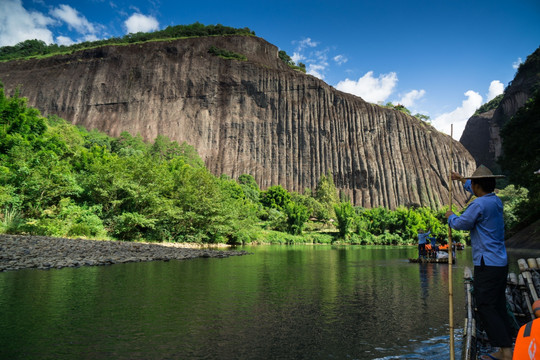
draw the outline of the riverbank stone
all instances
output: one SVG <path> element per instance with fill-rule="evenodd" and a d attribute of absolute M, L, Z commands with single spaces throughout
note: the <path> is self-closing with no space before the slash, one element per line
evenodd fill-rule
<path fill-rule="evenodd" d="M 251 254 L 245 251 L 225 250 L 221 248 L 185 243 L 149 243 L 74 239 L 40 236 L 14 235 L 0 235 L 0 272 L 17 270 L 30 268 L 44 270 L 55 268 L 110 265 L 132 262 L 183 260 L 198 258 L 225 258 L 231 256 L 238 256 Z"/>

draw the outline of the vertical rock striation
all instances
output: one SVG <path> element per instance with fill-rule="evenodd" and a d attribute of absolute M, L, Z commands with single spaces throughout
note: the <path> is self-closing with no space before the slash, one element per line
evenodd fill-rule
<path fill-rule="evenodd" d="M 117 136 L 123 131 L 141 135 L 151 142 L 159 133 L 179 142 L 185 141 L 195 147 L 210 170 L 217 175 L 224 173 L 234 178 L 244 173 L 253 175 L 262 188 L 280 184 L 291 191 L 302 191 L 306 188 L 314 189 L 320 176 L 330 171 L 339 190 L 350 197 L 355 204 L 366 207 L 412 205 L 438 207 L 448 202 L 448 180 L 451 139 L 427 124 L 403 113 L 365 102 L 361 98 L 338 91 L 317 78 L 292 70 L 278 58 L 278 49 L 261 38 L 241 36 L 227 36 L 187 39 L 120 46 L 108 46 L 42 59 L 0 63 L 0 77 L 9 93 L 20 84 L 22 95 L 44 114 L 56 114 L 75 124 Z M 475 168 L 474 160 L 461 144 L 454 141 L 454 169 L 470 174 Z M 211 55 L 207 50 L 212 46 L 247 55 L 248 61 L 230 60 Z M 462 189 L 456 189 L 455 198 L 458 204 L 464 204 L 466 196 Z"/>

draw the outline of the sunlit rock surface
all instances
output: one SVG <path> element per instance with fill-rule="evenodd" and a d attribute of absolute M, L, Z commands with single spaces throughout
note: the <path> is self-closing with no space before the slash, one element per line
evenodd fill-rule
<path fill-rule="evenodd" d="M 186 39 L 119 46 L 109 46 L 41 59 L 13 61 L 0 64 L 0 77 L 10 95 L 19 84 L 22 95 L 45 115 L 55 114 L 73 123 L 91 129 L 98 129 L 116 137 L 124 130 L 152 142 L 159 133 L 179 142 L 185 141 L 195 147 L 209 169 L 216 175 L 225 174 L 235 178 L 244 173 L 253 175 L 263 190 L 279 183 L 290 191 L 302 192 L 306 188 L 314 189 L 320 176 L 328 171 L 332 172 L 337 188 L 357 205 L 366 207 L 412 205 L 437 207 L 448 203 L 450 160 L 450 137 L 435 130 L 432 126 L 402 113 L 365 102 L 361 98 L 338 91 L 319 79 L 291 69 L 278 58 L 278 48 L 258 37 L 227 36 Z M 473 173 L 475 166 L 474 159 L 459 142 L 453 141 L 454 169 L 464 174 Z M 247 55 L 248 61 L 224 59 L 207 53 L 211 46 Z M 454 192 L 455 202 L 463 205 L 467 196 L 459 186 Z"/>

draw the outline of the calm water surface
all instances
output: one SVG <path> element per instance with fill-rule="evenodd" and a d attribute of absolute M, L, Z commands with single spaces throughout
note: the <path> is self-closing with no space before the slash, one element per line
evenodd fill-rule
<path fill-rule="evenodd" d="M 105 267 L 88 267 L 45 271 L 33 270 L 0 273 L 0 359 L 396 359 L 445 359 L 449 357 L 448 298 L 448 264 L 410 264 L 407 259 L 416 255 L 414 247 L 326 246 L 258 246 L 242 248 L 255 254 L 221 259 L 198 259 L 179 261 L 122 264 Z M 453 266 L 454 313 L 457 359 L 460 355 L 460 336 L 464 315 L 463 267 L 472 264 L 470 249 L 458 252 L 458 264 Z M 517 269 L 516 258 L 536 256 L 529 251 L 525 253 L 511 252 L 513 269 Z"/>

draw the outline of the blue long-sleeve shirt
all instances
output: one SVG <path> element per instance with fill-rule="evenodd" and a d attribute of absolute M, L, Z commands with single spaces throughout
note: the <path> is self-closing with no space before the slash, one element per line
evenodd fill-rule
<path fill-rule="evenodd" d="M 507 266 L 507 255 L 504 243 L 504 232 L 503 205 L 500 199 L 493 193 L 489 193 L 474 200 L 460 216 L 453 214 L 448 218 L 448 223 L 451 228 L 458 230 L 470 230 L 473 258 L 473 264 L 480 267 L 483 256 L 485 265 L 490 266 Z M 464 189 L 472 193 L 471 180 L 468 180 L 464 185 Z"/>
<path fill-rule="evenodd" d="M 426 232 L 428 233 L 419 233 L 418 236 L 419 244 L 425 244 L 427 243 L 427 239 L 431 231 Z"/>

